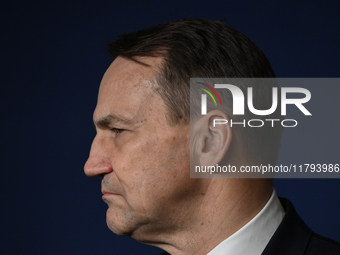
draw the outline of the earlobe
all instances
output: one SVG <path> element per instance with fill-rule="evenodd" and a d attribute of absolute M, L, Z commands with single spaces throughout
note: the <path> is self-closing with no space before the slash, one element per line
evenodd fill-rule
<path fill-rule="evenodd" d="M 229 124 L 229 119 L 227 115 L 223 112 L 219 110 L 210 111 L 210 112 L 200 119 L 200 136 L 198 137 L 199 141 L 198 154 L 201 167 L 202 166 L 212 166 L 220 163 L 226 154 L 230 146 L 232 138 L 232 132 L 231 128 Z"/>

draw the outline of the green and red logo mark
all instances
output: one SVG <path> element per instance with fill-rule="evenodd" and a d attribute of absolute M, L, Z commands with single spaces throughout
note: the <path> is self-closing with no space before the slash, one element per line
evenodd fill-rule
<path fill-rule="evenodd" d="M 211 90 L 217 97 L 218 98 L 221 105 L 222 107 L 222 103 L 221 99 L 219 95 L 214 88 L 207 84 L 200 82 L 195 82 L 197 83 L 205 86 Z M 211 92 L 206 89 L 199 87 L 197 87 L 197 88 L 202 90 L 206 92 L 213 100 L 215 104 L 216 107 L 217 105 L 216 101 L 215 99 Z"/>

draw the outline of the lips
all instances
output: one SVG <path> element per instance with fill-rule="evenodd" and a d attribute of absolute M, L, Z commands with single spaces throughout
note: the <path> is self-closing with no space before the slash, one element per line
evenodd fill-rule
<path fill-rule="evenodd" d="M 102 196 L 102 200 L 107 203 L 116 197 L 118 197 L 118 194 L 106 191 L 102 191 L 103 195 Z"/>
<path fill-rule="evenodd" d="M 102 190 L 102 192 L 103 196 L 108 195 L 120 195 L 118 193 L 110 191 L 104 190 Z"/>
<path fill-rule="evenodd" d="M 116 196 L 120 195 L 122 194 L 116 191 L 118 190 L 111 188 L 107 187 L 107 185 L 103 185 L 102 183 L 101 191 L 103 195 L 102 197 L 105 198 L 103 197 Z"/>

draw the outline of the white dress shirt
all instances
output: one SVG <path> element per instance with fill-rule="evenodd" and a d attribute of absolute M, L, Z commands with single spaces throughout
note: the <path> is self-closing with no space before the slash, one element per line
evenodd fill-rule
<path fill-rule="evenodd" d="M 252 219 L 245 225 L 232 235 L 223 241 L 206 255 L 260 255 L 263 251 L 284 217 L 285 212 L 276 194 L 275 190 L 274 188 L 272 194 L 269 200 L 260 212 Z"/>

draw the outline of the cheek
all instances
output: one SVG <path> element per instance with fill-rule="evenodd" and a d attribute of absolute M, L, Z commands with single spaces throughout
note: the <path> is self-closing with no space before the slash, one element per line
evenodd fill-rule
<path fill-rule="evenodd" d="M 148 160 L 144 162 L 140 177 L 143 181 L 143 197 L 152 197 L 155 199 L 171 200 L 177 197 L 181 198 L 188 190 L 191 182 L 189 169 L 190 167 L 189 146 L 187 140 L 176 138 L 173 140 L 173 136 L 170 138 L 162 140 L 159 144 L 154 144 L 152 148 L 148 149 L 148 156 L 144 159 L 148 158 Z"/>
<path fill-rule="evenodd" d="M 141 147 L 142 155 L 141 161 L 144 167 L 142 170 L 143 173 L 147 175 L 151 175 L 159 178 L 159 180 L 164 179 L 168 181 L 176 179 L 178 174 L 180 173 L 184 174 L 188 165 L 189 161 L 189 145 L 187 145 L 187 142 L 182 139 L 177 138 L 173 136 L 168 137 L 170 138 L 156 137 L 154 139 L 148 141 Z"/>
<path fill-rule="evenodd" d="M 190 174 L 189 170 L 190 164 L 190 156 L 189 139 L 185 137 L 169 135 L 167 137 L 154 135 L 141 139 L 130 140 L 121 147 L 117 147 L 111 158 L 114 171 L 119 179 L 119 183 L 124 191 L 127 202 L 133 207 L 139 211 L 145 210 L 146 211 L 153 207 L 163 208 L 162 204 L 165 205 L 181 200 L 195 188 L 193 179 L 190 179 Z"/>
<path fill-rule="evenodd" d="M 150 137 L 141 137 L 137 135 L 122 143 L 116 143 L 115 147 L 111 150 L 110 160 L 114 171 L 125 194 L 130 199 L 137 199 L 138 196 L 143 196 L 145 192 L 144 190 L 151 190 L 153 186 L 157 184 L 157 180 L 162 179 L 162 174 L 165 172 L 160 169 L 166 167 L 167 155 L 168 153 L 161 144 L 159 136 L 154 135 Z"/>

